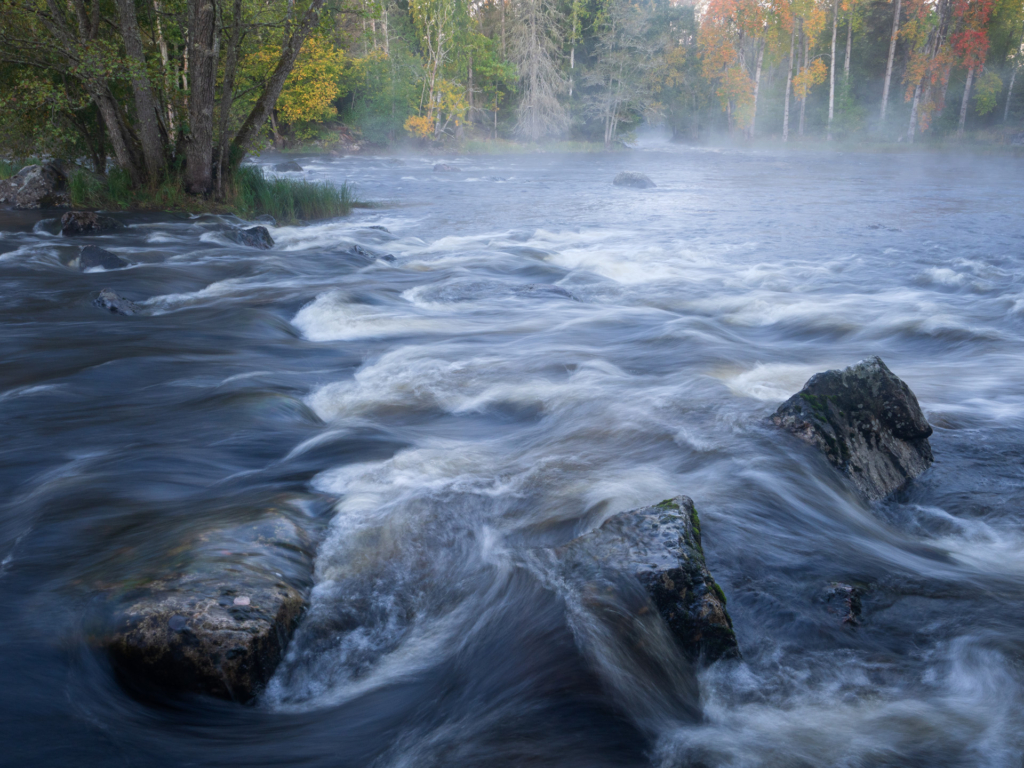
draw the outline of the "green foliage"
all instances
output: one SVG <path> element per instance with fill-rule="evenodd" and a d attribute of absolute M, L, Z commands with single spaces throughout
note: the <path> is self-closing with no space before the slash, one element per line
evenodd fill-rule
<path fill-rule="evenodd" d="M 1003 84 L 999 76 L 992 69 L 986 69 L 982 75 L 978 78 L 974 87 L 974 99 L 977 115 L 985 115 L 992 111 L 996 106 L 998 98 L 1001 93 Z"/>

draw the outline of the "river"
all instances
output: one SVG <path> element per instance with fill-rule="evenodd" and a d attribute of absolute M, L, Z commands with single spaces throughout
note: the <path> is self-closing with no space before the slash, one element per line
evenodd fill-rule
<path fill-rule="evenodd" d="M 219 235 L 217 216 L 121 215 L 127 229 L 87 239 L 136 262 L 129 270 L 81 273 L 69 266 L 82 243 L 53 235 L 53 212 L 0 212 L 0 617 L 0 763 L 15 766 L 658 766 L 1020 767 L 1024 747 L 1024 315 L 1024 159 L 930 154 L 785 153 L 685 148 L 651 142 L 632 152 L 600 154 L 449 157 L 462 173 L 433 173 L 433 156 L 300 158 L 310 177 L 353 181 L 361 197 L 388 203 L 330 222 L 270 229 L 277 245 L 267 253 L 234 245 Z M 238 519 L 267 506 L 285 507 L 321 537 L 311 609 L 265 693 L 250 707 L 200 698 L 140 700 L 120 685 L 93 639 L 108 587 L 138 578 L 194 527 Z M 614 513 L 683 493 L 698 504 L 709 568 L 726 591 L 743 658 L 697 670 L 702 717 L 664 697 L 665 680 L 623 664 L 588 634 L 586 612 L 531 563 L 530 552 L 564 543 Z M 815 372 L 848 365 L 875 354 L 912 387 L 933 427 L 934 465 L 906 490 L 881 504 L 867 504 L 808 446 L 765 425 L 765 418 Z M 843 625 L 823 593 L 836 580 L 864 589 L 860 626 Z M 90 305 L 107 286 L 144 305 L 144 316 L 115 317 Z M 646 172 L 659 186 L 645 191 L 611 186 L 618 170 Z"/>

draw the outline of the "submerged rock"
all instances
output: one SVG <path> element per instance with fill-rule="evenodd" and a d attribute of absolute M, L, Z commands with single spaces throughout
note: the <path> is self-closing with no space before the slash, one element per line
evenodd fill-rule
<path fill-rule="evenodd" d="M 626 172 L 624 171 L 617 174 L 613 180 L 613 184 L 619 186 L 624 186 L 643 189 L 656 187 L 656 185 L 649 177 L 644 174 L 636 172 Z"/>
<path fill-rule="evenodd" d="M 32 209 L 52 207 L 69 207 L 70 201 L 66 187 L 66 178 L 63 172 L 53 164 L 45 165 L 29 165 L 19 170 L 17 174 L 8 180 L 0 181 L 0 203 L 12 204 L 16 209 Z"/>
<path fill-rule="evenodd" d="M 300 164 L 293 160 L 277 164 L 272 168 L 276 172 L 302 172 L 304 169 Z"/>
<path fill-rule="evenodd" d="M 263 226 L 256 226 L 248 229 L 234 228 L 227 229 L 223 232 L 228 239 L 238 244 L 249 247 L 266 250 L 273 247 L 274 242 L 267 228 Z"/>
<path fill-rule="evenodd" d="M 436 172 L 461 172 L 460 168 L 454 165 L 443 163 L 438 163 L 433 166 L 433 170 Z"/>
<path fill-rule="evenodd" d="M 89 269 L 98 267 L 108 270 L 120 269 L 129 266 L 130 262 L 105 249 L 92 245 L 88 245 L 81 248 L 78 262 L 80 271 L 85 271 Z"/>
<path fill-rule="evenodd" d="M 273 674 L 307 604 L 312 575 L 312 547 L 302 530 L 283 514 L 271 514 L 255 522 L 203 533 L 189 548 L 190 561 L 178 571 L 119 596 L 117 617 L 107 645 L 116 668 L 133 686 L 152 684 L 167 690 L 205 694 L 242 702 L 252 701 Z"/>
<path fill-rule="evenodd" d="M 65 236 L 72 236 L 112 230 L 118 228 L 117 222 L 112 218 L 100 215 L 95 212 L 79 211 L 69 211 L 61 217 L 61 233 Z"/>
<path fill-rule="evenodd" d="M 566 289 L 560 286 L 549 284 L 529 284 L 515 288 L 515 293 L 520 295 L 533 296 L 548 296 L 566 298 L 576 301 L 580 301 L 576 296 Z"/>
<path fill-rule="evenodd" d="M 930 466 L 933 459 L 928 437 L 933 433 L 914 394 L 906 384 L 892 373 L 879 357 L 872 357 L 844 370 L 831 370 L 816 374 L 806 383 L 803 389 L 780 406 L 772 418 L 775 425 L 786 429 L 823 452 L 833 465 L 848 476 L 861 494 L 871 500 L 881 499 L 903 486 Z"/>
<path fill-rule="evenodd" d="M 132 301 L 125 298 L 110 289 L 103 289 L 99 294 L 97 298 L 92 302 L 94 306 L 108 311 L 115 314 L 130 316 L 141 314 L 143 310 L 141 306 Z"/>
<path fill-rule="evenodd" d="M 707 662 L 740 655 L 724 593 L 707 569 L 701 542 L 699 518 L 691 498 L 679 496 L 656 505 L 623 512 L 610 517 L 599 528 L 572 541 L 556 552 L 569 579 L 586 581 L 592 594 L 617 590 L 616 582 L 623 577 L 635 579 L 645 590 L 650 602 L 664 620 L 677 644 L 690 660 L 702 659 Z M 650 609 L 641 606 L 638 614 Z"/>
<path fill-rule="evenodd" d="M 862 599 L 863 591 L 859 588 L 852 585 L 840 582 L 832 582 L 824 589 L 824 596 L 829 612 L 840 617 L 841 624 L 852 627 L 858 625 L 862 610 Z"/>

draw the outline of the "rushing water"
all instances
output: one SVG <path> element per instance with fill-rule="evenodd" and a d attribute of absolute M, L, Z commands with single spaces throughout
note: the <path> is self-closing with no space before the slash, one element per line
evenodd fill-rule
<path fill-rule="evenodd" d="M 453 158 L 464 173 L 434 173 L 428 157 L 315 159 L 310 175 L 356 182 L 361 196 L 392 203 L 328 223 L 270 229 L 278 245 L 267 253 L 234 246 L 217 234 L 216 217 L 129 216 L 120 233 L 88 239 L 137 262 L 128 270 L 82 274 L 71 266 L 79 243 L 52 235 L 52 214 L 0 213 L 0 425 L 0 764 L 46 766 L 322 765 L 327 766 L 1014 766 L 1024 750 L 1024 241 L 1021 159 L 717 152 L 658 145 L 622 154 Z M 91 639 L 107 588 L 151 571 L 189 530 L 283 505 L 321 536 L 311 608 L 269 688 L 253 708 L 203 699 L 140 701 L 120 686 Z M 682 493 L 696 499 L 709 566 L 726 591 L 744 658 L 698 671 L 700 717 L 688 668 L 678 680 L 631 660 L 530 553 L 565 542 L 613 513 Z M 819 455 L 763 421 L 814 372 L 850 364 L 874 353 L 910 384 L 934 427 L 935 465 L 897 498 L 872 506 L 858 499 Z M 823 595 L 832 580 L 865 589 L 862 625 L 844 626 Z M 145 317 L 109 316 L 89 303 L 106 286 L 144 304 Z M 617 170 L 645 171 L 659 186 L 642 192 L 609 184 Z"/>

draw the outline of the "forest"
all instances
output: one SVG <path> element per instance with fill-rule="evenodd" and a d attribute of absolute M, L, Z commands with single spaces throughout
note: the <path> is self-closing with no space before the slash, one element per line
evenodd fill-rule
<path fill-rule="evenodd" d="M 659 0 L 73 0 L 4 0 L 0 5 L 0 152 L 11 158 L 45 155 L 82 160 L 102 174 L 112 160 L 136 185 L 185 168 L 190 192 L 213 192 L 247 152 L 272 141 L 277 147 L 329 144 L 342 130 L 378 147 L 402 141 L 447 142 L 463 138 L 627 143 L 641 123 L 665 125 L 678 140 L 699 141 L 710 137 L 905 142 L 976 138 L 1015 143 L 1024 117 L 1024 95 L 1018 75 L 1024 59 L 1024 4 L 1019 0 L 703 0 L 697 4 Z"/>

